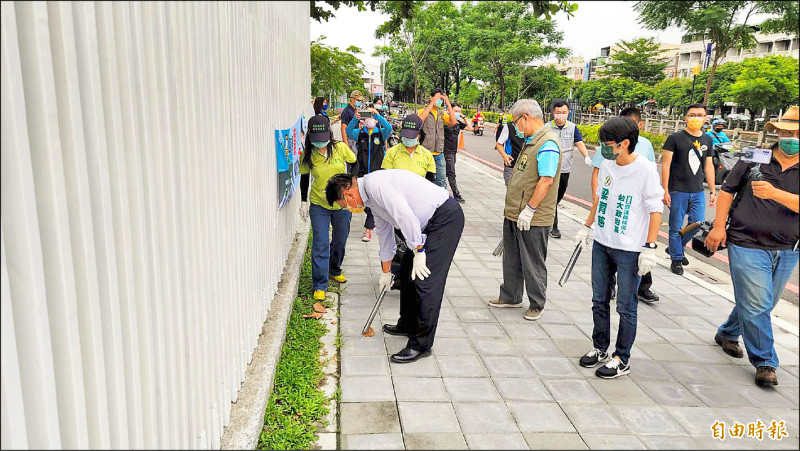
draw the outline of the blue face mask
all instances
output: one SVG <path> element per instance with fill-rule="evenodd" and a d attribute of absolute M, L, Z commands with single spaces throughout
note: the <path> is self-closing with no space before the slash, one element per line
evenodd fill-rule
<path fill-rule="evenodd" d="M 323 148 L 327 146 L 330 141 L 331 140 L 325 140 L 327 141 L 319 142 L 312 142 L 311 145 L 317 148 Z"/>
<path fill-rule="evenodd" d="M 526 138 L 524 132 L 519 128 L 518 121 L 514 121 L 516 122 L 513 122 L 515 128 L 516 136 L 520 139 L 524 139 Z"/>
<path fill-rule="evenodd" d="M 402 138 L 401 140 L 404 146 L 409 147 L 414 147 L 418 145 L 419 143 L 418 139 L 408 138 Z"/>
<path fill-rule="evenodd" d="M 358 100 L 357 99 L 354 103 L 354 105 L 356 108 L 360 108 L 362 105 L 362 101 Z"/>
<path fill-rule="evenodd" d="M 328 108 L 328 104 L 324 104 L 322 107 L 322 110 L 327 110 Z"/>
<path fill-rule="evenodd" d="M 435 106 L 438 108 L 440 108 L 442 107 L 444 102 L 442 101 L 444 100 L 440 99 L 435 102 Z"/>

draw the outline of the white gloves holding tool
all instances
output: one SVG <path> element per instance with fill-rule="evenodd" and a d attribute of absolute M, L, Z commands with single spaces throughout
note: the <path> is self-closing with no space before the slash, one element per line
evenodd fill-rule
<path fill-rule="evenodd" d="M 518 217 L 517 226 L 520 231 L 526 231 L 530 230 L 531 226 L 531 221 L 535 212 L 537 210 L 529 205 L 526 206 L 520 213 Z"/>
<path fill-rule="evenodd" d="M 415 251 L 413 263 L 412 274 L 412 280 L 417 280 L 415 279 L 423 280 L 430 275 L 430 271 L 426 265 L 426 255 L 424 251 Z"/>
<path fill-rule="evenodd" d="M 306 200 L 301 202 L 300 210 L 300 214 L 301 218 L 304 222 L 308 220 L 309 216 L 309 204 Z"/>
<path fill-rule="evenodd" d="M 589 244 L 589 233 L 592 227 L 584 225 L 576 234 L 573 241 L 576 247 L 579 244 Z"/>
<path fill-rule="evenodd" d="M 644 248 L 640 253 L 638 260 L 638 275 L 642 276 L 650 272 L 656 266 L 657 262 L 656 251 L 652 248 Z"/>
<path fill-rule="evenodd" d="M 382 273 L 379 279 L 379 293 L 386 289 L 387 293 L 391 288 L 393 280 L 393 276 L 391 272 L 386 273 Z"/>
<path fill-rule="evenodd" d="M 584 160 L 585 164 L 590 165 L 591 165 L 592 161 L 592 158 L 588 155 L 584 157 Z"/>

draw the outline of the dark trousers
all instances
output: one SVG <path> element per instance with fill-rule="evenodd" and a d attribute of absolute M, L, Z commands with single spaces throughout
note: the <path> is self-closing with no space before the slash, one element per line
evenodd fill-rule
<path fill-rule="evenodd" d="M 592 246 L 592 264 L 591 275 L 593 296 L 592 297 L 592 307 L 594 327 L 592 337 L 594 348 L 606 351 L 610 344 L 610 297 L 613 284 L 612 277 L 616 272 L 618 285 L 616 301 L 616 309 L 620 318 L 614 355 L 619 356 L 623 363 L 628 363 L 632 346 L 636 335 L 638 302 L 636 293 L 640 280 L 638 273 L 638 261 L 639 253 L 620 250 L 608 247 L 594 241 Z"/>
<path fill-rule="evenodd" d="M 455 164 L 456 162 L 456 153 L 445 153 L 446 170 L 446 174 L 454 199 L 462 198 L 458 190 L 456 182 Z"/>
<path fill-rule="evenodd" d="M 637 291 L 637 294 L 641 296 L 642 295 L 651 288 L 652 284 L 652 275 L 650 271 L 643 276 L 641 276 L 641 282 Z M 614 274 L 611 278 L 611 286 L 616 285 L 616 275 Z"/>
<path fill-rule="evenodd" d="M 366 217 L 365 221 L 364 228 L 370 230 L 374 229 L 375 226 L 374 217 L 369 206 L 364 209 Z"/>
<path fill-rule="evenodd" d="M 464 217 L 461 206 L 451 197 L 435 211 L 423 232 L 427 235 L 425 245 L 426 263 L 431 273 L 425 280 L 412 280 L 411 275 L 415 250 L 409 250 L 404 253 L 399 273 L 401 283 L 399 328 L 411 334 L 406 347 L 422 351 L 432 348 L 448 273 L 464 227 Z"/>
<path fill-rule="evenodd" d="M 505 302 L 514 303 L 522 303 L 523 281 L 531 307 L 540 309 L 544 309 L 546 301 L 547 275 L 546 260 L 549 227 L 542 227 L 532 226 L 530 230 L 524 232 L 519 230 L 515 221 L 504 219 L 503 228 L 503 239 L 504 247 L 502 264 L 503 268 L 503 283 L 500 288 L 499 299 Z"/>
<path fill-rule="evenodd" d="M 557 206 L 560 202 L 564 196 L 568 186 L 570 173 L 561 173 L 560 178 L 557 197 Z M 558 231 L 558 212 L 556 207 L 554 222 L 553 225 L 553 229 Z"/>

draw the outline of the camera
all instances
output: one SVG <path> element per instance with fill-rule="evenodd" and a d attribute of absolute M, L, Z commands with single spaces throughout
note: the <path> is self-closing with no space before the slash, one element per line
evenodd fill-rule
<path fill-rule="evenodd" d="M 683 236 L 685 234 L 693 231 L 698 228 L 700 232 L 692 238 L 692 249 L 707 258 L 712 256 L 715 252 L 707 248 L 705 244 L 705 239 L 713 228 L 715 222 L 711 221 L 704 221 L 700 222 L 696 222 L 688 225 L 679 231 L 679 235 Z M 720 250 L 725 249 L 725 246 L 721 246 L 717 249 Z"/>

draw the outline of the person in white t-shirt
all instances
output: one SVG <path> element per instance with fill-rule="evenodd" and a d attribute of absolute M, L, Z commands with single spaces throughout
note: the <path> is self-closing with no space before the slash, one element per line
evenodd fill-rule
<path fill-rule="evenodd" d="M 589 232 L 594 224 L 594 241 L 592 249 L 592 306 L 594 326 L 592 337 L 593 349 L 579 359 L 580 366 L 593 367 L 608 361 L 594 373 L 599 377 L 610 379 L 629 374 L 631 366 L 629 360 L 637 329 L 637 291 L 643 274 L 650 272 L 656 263 L 656 239 L 662 216 L 664 192 L 655 163 L 634 152 L 639 136 L 637 124 L 628 118 L 618 117 L 609 120 L 597 131 L 604 160 L 597 175 L 599 182 L 591 211 L 585 225 L 575 236 L 575 243 L 588 243 Z M 607 350 L 610 344 L 610 300 L 615 272 L 618 286 L 616 307 L 620 317 L 615 350 L 610 359 Z"/>

